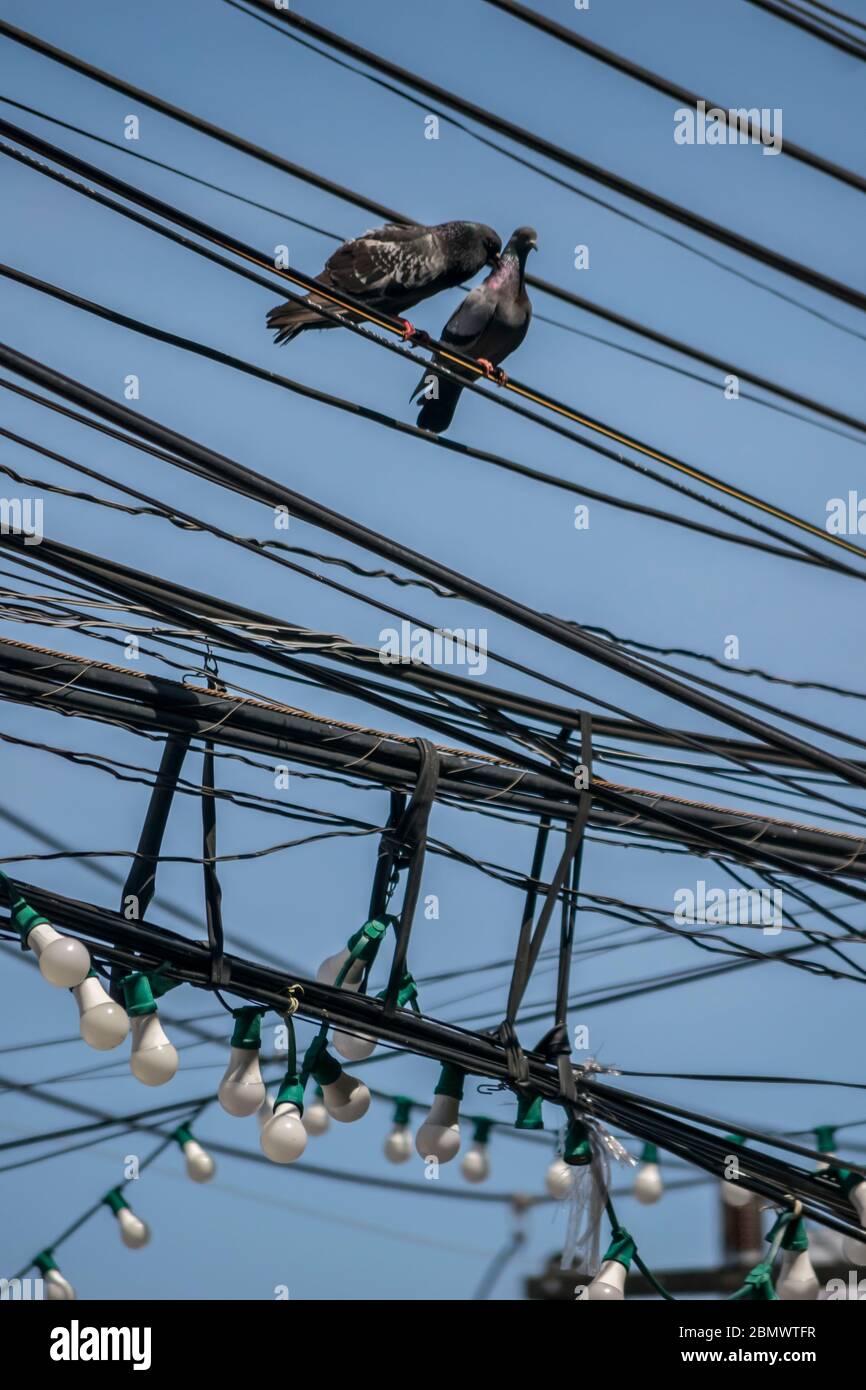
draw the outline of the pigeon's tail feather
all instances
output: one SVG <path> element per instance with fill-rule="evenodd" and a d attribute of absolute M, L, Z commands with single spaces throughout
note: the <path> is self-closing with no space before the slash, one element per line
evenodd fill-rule
<path fill-rule="evenodd" d="M 323 316 L 304 304 L 290 301 L 279 305 L 270 310 L 267 316 L 268 327 L 276 332 L 275 343 L 279 345 L 289 342 L 305 329 L 320 328 L 328 328 L 338 326 L 330 319 Z"/>
<path fill-rule="evenodd" d="M 417 421 L 418 427 L 438 434 L 446 430 L 452 422 L 458 401 L 463 389 L 461 385 L 444 378 L 437 379 L 438 395 L 430 396 L 423 396 L 423 403 Z"/>

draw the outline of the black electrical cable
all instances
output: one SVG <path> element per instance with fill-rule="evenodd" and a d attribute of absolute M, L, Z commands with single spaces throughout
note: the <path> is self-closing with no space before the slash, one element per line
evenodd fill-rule
<path fill-rule="evenodd" d="M 459 381 L 463 389 L 472 391 L 570 441 L 610 459 L 677 492 L 681 492 L 759 532 L 779 538 L 777 531 L 650 468 L 535 412 L 511 399 L 513 393 L 616 442 L 675 471 L 837 547 L 866 558 L 864 548 L 727 483 L 669 454 L 665 454 L 519 382 L 516 378 L 507 378 L 504 393 L 493 395 L 443 365 L 445 360 L 471 370 L 476 378 L 484 374 L 476 361 L 428 339 L 437 356 L 435 371 L 442 377 Z M 255 264 L 271 274 L 315 290 L 317 283 L 297 270 L 279 270 L 254 249 L 151 196 L 0 118 L 0 132 L 87 176 L 136 203 Z M 262 276 L 118 203 L 85 184 L 80 183 L 0 141 L 0 152 L 67 186 L 164 237 L 253 282 L 274 289 Z M 352 332 L 430 370 L 425 360 L 347 319 L 338 319 L 331 309 L 317 305 L 317 312 Z M 825 564 L 862 580 L 863 572 L 829 558 L 793 536 L 786 543 Z M 402 324 L 359 307 L 357 316 L 404 336 Z M 293 382 L 291 388 L 311 397 L 316 393 Z M 293 301 L 301 298 L 281 285 L 281 292 Z M 334 302 L 356 305 L 346 295 Z M 205 349 L 206 355 L 216 355 L 216 349 Z"/>
<path fill-rule="evenodd" d="M 769 553 L 795 562 L 826 568 L 860 578 L 859 574 L 815 552 L 803 553 L 748 537 L 726 532 L 696 520 L 606 493 L 492 452 L 445 438 L 366 406 L 320 390 L 215 349 L 105 308 L 41 281 L 32 286 L 118 324 L 231 367 L 314 400 L 424 442 L 494 466 L 574 495 L 685 529 L 728 543 Z M 722 505 L 656 475 L 651 470 L 641 469 L 647 476 L 749 526 L 774 536 L 779 534 Z M 144 447 L 135 441 L 74 412 L 64 412 L 93 429 L 100 429 L 132 447 Z M 54 411 L 64 408 L 1 378 L 0 386 L 19 393 Z M 624 458 L 585 438 L 579 441 L 592 451 L 624 463 Z M 34 278 L 4 266 L 0 273 L 25 283 Z M 393 580 L 398 583 L 420 585 L 446 596 L 437 586 L 417 580 Z M 179 462 L 162 451 L 149 451 L 171 463 Z"/>
<path fill-rule="evenodd" d="M 549 169 L 486 137 L 448 112 L 433 108 L 433 114 L 476 142 L 524 168 L 541 178 L 576 195 L 585 201 L 603 208 L 618 218 L 675 245 L 721 270 L 778 298 L 852 336 L 862 338 L 866 336 L 799 300 L 732 266 L 694 245 L 672 234 L 561 177 Z M 375 76 L 284 29 L 258 14 L 251 14 L 252 18 L 321 58 L 391 93 L 403 101 L 429 114 L 430 105 L 392 83 Z M 229 5 L 246 13 L 236 0 L 225 0 Z"/>
<path fill-rule="evenodd" d="M 147 599 L 147 602 L 153 603 L 152 588 L 147 585 L 142 589 L 143 576 L 124 567 L 110 566 L 111 573 L 121 575 L 122 581 L 118 590 L 118 580 L 111 581 L 111 587 L 121 592 L 128 592 L 132 580 L 139 587 L 140 595 Z M 244 614 L 265 627 L 275 628 L 275 621 L 263 614 Z M 239 642 L 243 649 L 252 649 L 252 651 L 259 651 L 256 645 L 248 639 L 234 638 Z M 175 588 L 179 599 L 183 600 L 191 598 L 190 592 Z M 78 562 L 75 562 L 74 553 L 70 552 L 72 559 L 72 573 L 81 573 Z M 173 605 L 167 608 L 163 606 L 163 612 L 169 612 L 177 616 L 178 608 Z M 43 542 L 43 546 L 47 546 L 56 559 L 54 542 Z M 165 581 L 160 581 L 160 590 L 164 592 L 169 588 Z M 603 799 L 609 798 L 610 792 L 606 787 L 604 792 L 599 792 Z M 61 562 L 61 567 L 69 565 L 71 560 L 67 558 Z M 483 747 L 486 741 L 475 736 L 475 740 Z M 432 719 L 428 715 L 428 720 L 435 728 L 438 721 Z M 103 562 L 103 570 L 107 570 L 108 562 Z M 775 860 L 785 866 L 784 860 Z M 382 702 L 387 706 L 392 702 Z M 532 766 L 531 759 L 527 766 Z M 214 612 L 221 612 L 218 608 Z M 201 618 L 198 623 L 203 623 Z"/>
<path fill-rule="evenodd" d="M 335 1027 L 345 1021 L 388 1039 L 397 1027 L 412 1050 L 440 1057 L 447 1051 L 448 1059 L 472 1073 L 506 1081 L 507 1069 L 503 1049 L 491 1038 L 442 1025 L 406 1010 L 390 1017 L 370 998 L 304 980 L 297 1011 L 306 1018 L 324 1014 Z M 129 923 L 117 914 L 21 883 L 27 901 L 60 924 L 98 938 L 104 945 L 99 948 L 103 954 L 124 954 L 133 943 L 178 978 L 208 989 L 209 950 L 195 942 L 188 942 L 152 924 Z M 727 1129 L 715 1119 L 655 1100 L 650 1102 L 619 1089 L 614 1090 L 582 1071 L 579 1075 L 580 1104 L 633 1133 L 645 1130 L 649 1119 L 664 1136 L 660 1143 L 709 1171 L 719 1172 L 726 1153 L 727 1141 L 694 1129 L 694 1123 Z M 749 1163 L 756 1169 L 746 1184 L 770 1197 L 793 1178 L 795 1195 L 802 1195 L 810 1215 L 821 1209 L 823 1222 L 854 1236 L 859 1229 L 846 1221 L 849 1209 L 834 1184 L 824 1176 L 803 1173 L 769 1156 L 749 1151 Z M 281 1013 L 285 1006 L 285 986 L 295 983 L 284 974 L 231 957 L 234 992 Z M 551 1067 L 527 1053 L 533 1087 L 550 1099 L 560 1096 L 559 1080 Z M 763 1144 L 818 1161 L 822 1158 L 809 1149 L 738 1123 L 738 1133 Z M 694 1153 L 687 1152 L 688 1143 L 694 1143 Z"/>
<path fill-rule="evenodd" d="M 268 0 L 245 0 L 246 5 L 267 14 L 271 20 L 300 31 L 406 85 L 416 92 L 445 104 L 482 125 L 568 168 L 728 247 L 860 309 L 866 309 L 866 293 L 812 269 L 763 245 L 621 177 L 426 79 L 402 65 L 393 62 L 294 12 L 274 9 Z M 19 40 L 19 32 L 9 33 L 12 26 L 0 25 L 0 32 Z"/>
<path fill-rule="evenodd" d="M 676 748 L 692 749 L 693 741 L 690 735 L 678 730 L 663 730 L 645 723 L 633 724 L 627 720 L 607 719 L 599 715 L 594 715 L 595 726 L 609 737 L 646 741 Z M 491 688 L 495 704 L 529 717 L 539 718 L 559 725 L 566 724 L 571 728 L 577 728 L 580 721 L 572 708 L 554 705 L 537 697 L 524 697 L 500 688 Z M 734 758 L 738 762 L 747 757 L 784 765 L 802 766 L 801 761 L 778 754 L 767 746 L 705 736 L 701 741 L 703 750 L 717 756 Z M 43 573 L 54 573 L 49 569 L 36 563 L 32 557 L 12 555 L 14 562 Z M 264 674 L 279 674 L 255 663 L 249 663 L 226 655 L 223 659 L 232 660 L 237 666 Z M 322 685 L 320 680 L 292 676 L 291 679 L 307 685 Z M 572 694 L 580 694 L 571 688 L 544 676 L 545 681 Z M 55 584 L 46 584 L 42 581 L 31 581 L 54 592 L 65 592 Z M 355 677 L 358 684 L 371 685 L 370 679 Z M 98 593 L 94 588 L 75 580 L 77 586 Z M 734 776 L 742 775 L 736 770 L 728 768 L 727 775 Z M 831 780 L 824 782 L 816 781 L 816 785 L 834 785 Z M 755 771 L 743 760 L 742 765 L 750 772 Z M 167 660 L 168 665 L 183 669 L 177 664 Z M 787 777 L 775 779 L 787 785 Z M 43 398 L 34 395 L 32 398 L 41 402 Z M 81 422 L 86 422 L 86 417 L 80 415 Z M 0 378 L 0 385 L 9 385 Z M 155 452 L 142 445 L 146 452 Z M 679 766 L 691 766 L 691 764 L 675 764 Z M 0 568 L 0 573 L 10 573 Z M 514 669 L 522 669 L 518 663 Z"/>
<path fill-rule="evenodd" d="M 266 803 L 257 805 L 246 800 L 237 800 L 238 794 L 217 789 L 216 795 L 226 798 L 241 806 L 284 816 L 291 819 L 308 819 L 327 817 L 343 823 L 366 828 L 375 833 L 379 828 L 369 824 L 329 812 L 321 812 L 310 807 L 306 815 L 297 814 L 305 808 L 290 806 L 285 808 L 269 799 L 256 797 L 254 801 Z M 117 777 L 124 781 L 141 782 L 145 779 L 126 773 L 127 764 L 118 764 L 107 758 L 94 759 L 87 755 L 76 754 L 72 750 L 58 749 L 49 745 L 31 741 L 12 738 L 12 742 L 25 744 L 36 749 L 76 760 Z M 488 875 L 501 878 L 502 874 L 495 874 L 491 866 L 483 863 L 439 840 L 430 839 L 429 844 L 430 852 L 451 858 L 455 858 Z M 615 919 L 621 914 L 614 912 L 606 912 L 591 905 L 596 900 L 608 903 L 610 899 L 596 899 L 596 895 L 588 894 L 576 894 L 573 883 L 571 889 L 560 894 L 564 905 L 569 900 L 573 909 L 578 896 L 584 899 L 583 911 L 597 912 Z M 518 875 L 513 875 L 506 880 L 510 886 L 522 889 L 526 887 L 547 891 L 551 886 L 531 878 L 518 881 Z M 203 788 L 185 783 L 183 779 L 179 779 L 177 789 L 181 794 L 192 795 L 200 795 Z M 835 939 L 817 931 L 809 936 L 818 948 Z M 456 978 L 463 978 L 467 972 L 463 970 L 442 973 L 437 979 L 439 983 Z M 603 951 L 617 948 L 609 945 L 611 933 L 608 931 L 596 939 L 606 944 L 595 949 Z M 476 969 L 485 970 L 493 968 L 503 968 L 511 962 L 489 962 Z M 582 955 L 593 948 L 587 946 L 586 939 L 582 938 L 580 946 L 574 950 L 574 955 Z M 470 994 L 446 1001 L 448 1006 L 461 1002 L 465 998 L 474 998 L 477 991 Z M 637 904 L 622 904 L 632 911 L 644 912 L 649 911 Z M 833 920 L 844 929 L 845 936 L 849 935 L 847 925 L 843 920 L 833 916 Z M 651 933 L 646 937 L 640 939 L 646 942 L 659 939 L 657 933 Z M 251 944 L 238 937 L 238 944 L 243 945 L 248 949 L 252 949 Z M 55 841 L 56 849 L 67 851 L 69 847 Z M 419 985 L 429 984 L 430 981 L 422 978 L 418 981 Z M 625 915 L 626 928 L 632 927 L 630 919 Z M 272 956 L 274 963 L 285 963 L 282 957 L 278 959 Z M 0 739 L 7 740 L 10 736 L 0 733 Z M 818 936 L 825 936 L 825 940 L 814 940 Z M 153 786 L 153 781 L 147 781 L 144 785 Z M 20 1050 L 16 1049 L 0 1049 L 0 1052 L 12 1050 Z M 142 768 L 138 771 L 149 772 L 149 769 Z M 20 862 L 27 855 L 13 861 Z M 547 952 L 542 955 L 549 956 L 552 952 Z M 816 911 L 823 911 L 818 905 Z M 795 930 L 805 930 L 794 926 Z M 105 766 L 113 762 L 114 766 Z M 654 921 L 653 926 L 659 925 Z M 805 899 L 807 895 L 800 895 Z"/>
<path fill-rule="evenodd" d="M 866 422 L 735 364 L 729 358 L 724 359 L 652 329 L 537 276 L 526 275 L 526 283 L 552 297 L 680 354 L 684 354 L 727 375 L 732 374 L 760 388 L 855 430 L 866 433 Z M 177 167 L 149 157 L 127 145 L 120 145 L 81 127 L 59 119 L 42 110 L 1 96 L 0 101 L 126 155 L 140 159 L 232 198 L 306 227 L 338 243 L 345 239 L 340 234 L 305 223 L 283 211 L 252 200 L 225 186 L 212 183 Z M 536 312 L 535 319 L 592 340 L 710 387 L 716 384 L 691 371 Z M 397 223 L 412 222 L 407 216 L 374 204 L 349 188 L 341 187 L 339 196 L 345 201 L 377 213 Z M 741 390 L 739 397 L 840 435 L 853 442 L 852 436 L 823 423 Z M 310 170 L 297 171 L 294 176 L 313 183 L 316 177 Z"/>
<path fill-rule="evenodd" d="M 0 345 L 0 361 L 3 365 L 115 422 L 120 422 L 146 438 L 188 458 L 211 473 L 213 478 L 251 487 L 274 504 L 288 505 L 290 513 L 311 521 L 390 560 L 447 587 L 524 626 L 679 700 L 774 746 L 794 752 L 814 765 L 859 785 L 866 785 L 866 774 L 854 765 L 814 748 L 641 663 L 573 623 L 548 618 L 409 549 L 281 485 L 276 486 L 267 479 L 137 413 L 28 358 L 5 345 Z M 18 540 L 13 535 L 1 538 L 7 544 Z"/>
<path fill-rule="evenodd" d="M 701 100 L 706 107 L 722 113 L 721 118 L 730 130 L 731 124 L 727 110 L 718 103 L 706 98 L 583 36 L 552 19 L 513 0 L 484 0 L 487 4 L 531 26 L 610 67 L 665 95 L 696 108 Z M 861 191 L 866 191 L 866 178 L 792 142 L 786 138 L 781 147 L 782 153 Z M 749 116 L 745 129 L 748 138 L 761 139 L 760 117 L 756 126 Z"/>
<path fill-rule="evenodd" d="M 841 31 L 837 34 L 816 20 L 810 20 L 797 10 L 787 8 L 773 0 L 746 0 L 746 2 L 760 8 L 851 56 L 866 60 L 866 49 L 851 36 L 841 37 Z"/>
<path fill-rule="evenodd" d="M 392 785 L 404 785 L 414 759 L 406 739 L 316 719 L 283 706 L 249 706 L 244 699 L 206 697 L 189 686 L 152 677 L 144 678 L 125 670 L 3 640 L 0 689 L 16 698 L 38 698 L 50 708 L 53 690 L 59 691 L 59 709 L 99 715 L 122 723 L 182 732 L 216 728 L 219 740 L 252 751 L 272 747 L 282 755 L 328 767 L 349 767 L 358 775 Z M 756 859 L 839 888 L 835 873 L 862 875 L 863 840 L 691 802 L 639 789 L 621 789 L 596 778 L 594 823 L 637 826 L 643 816 L 645 831 L 653 824 L 652 834 L 705 848 L 713 846 L 731 851 L 738 858 Z M 477 755 L 471 758 L 442 750 L 448 764 L 447 793 L 477 802 L 482 789 L 495 790 L 498 803 L 552 811 L 558 819 L 572 814 L 574 791 L 569 778 L 504 765 Z M 802 866 L 804 861 L 834 869 L 834 876 Z M 48 664 L 62 684 L 42 678 L 40 671 Z M 861 893 L 846 879 L 843 891 L 857 898 Z M 769 850 L 772 843 L 784 846 L 784 857 Z M 666 802 L 677 807 L 676 815 L 660 809 Z M 339 744 L 326 731 L 339 730 Z M 266 729 L 279 732 L 276 742 Z M 724 823 L 724 836 L 714 828 Z M 729 836 L 742 833 L 744 842 Z M 219 707 L 223 715 L 214 723 Z"/>
<path fill-rule="evenodd" d="M 0 33 L 88 77 L 137 100 L 164 114 L 295 177 L 304 179 L 322 190 L 338 197 L 346 196 L 341 186 L 245 139 L 133 85 L 0 20 Z M 847 332 L 862 336 L 854 330 L 768 286 L 761 287 Z M 364 199 L 359 205 L 388 221 L 406 220 L 386 206 L 371 199 Z M 696 255 L 703 256 L 730 273 L 749 279 L 734 268 L 706 256 L 704 252 L 683 242 L 678 242 Z M 601 203 L 612 211 L 668 239 L 677 240 L 659 229 L 654 229 L 609 204 Z M 539 167 L 536 171 L 546 177 L 555 177 Z M 602 202 L 588 194 L 581 193 L 592 201 Z M 529 276 L 529 283 L 543 284 Z M 515 158 L 508 150 L 501 150 L 505 154 Z M 582 192 L 565 183 L 574 192 Z M 251 16 L 262 22 L 260 16 Z"/>
<path fill-rule="evenodd" d="M 844 21 L 851 26 L 864 30 L 866 33 L 866 24 L 852 16 L 820 2 L 820 0 L 806 0 L 811 7 L 829 14 Z"/>
<path fill-rule="evenodd" d="M 744 677 L 756 677 L 771 683 L 781 684 L 796 689 L 816 690 L 858 700 L 866 700 L 866 691 L 858 691 L 817 680 L 797 679 L 781 676 L 758 667 L 742 667 L 737 663 L 723 660 L 689 648 L 659 646 L 642 642 L 634 638 L 621 636 L 604 627 L 585 624 L 586 629 L 615 643 L 661 656 L 679 656 L 703 662 L 732 674 Z"/>

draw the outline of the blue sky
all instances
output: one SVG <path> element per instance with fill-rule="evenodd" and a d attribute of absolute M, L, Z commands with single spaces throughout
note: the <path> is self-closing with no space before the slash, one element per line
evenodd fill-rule
<path fill-rule="evenodd" d="M 742 665 L 863 689 L 862 601 L 854 582 L 591 503 L 589 529 L 574 530 L 573 497 L 389 432 L 97 320 L 5 280 L 0 285 L 5 340 L 121 401 L 125 376 L 141 380 L 140 410 L 535 607 L 649 642 L 721 655 L 726 635 L 739 637 Z M 861 408 L 865 340 L 819 319 L 488 149 L 443 121 L 438 141 L 424 139 L 424 112 L 214 0 L 40 7 L 0 0 L 1 17 L 361 193 L 432 223 L 454 217 L 538 229 L 537 275 L 845 410 Z M 416 1180 L 417 1197 L 223 1159 L 209 1188 L 191 1187 L 172 1151 L 133 1185 L 130 1200 L 155 1229 L 147 1250 L 125 1251 L 102 1212 L 64 1247 L 60 1263 L 83 1297 L 263 1299 L 285 1284 L 293 1299 L 464 1299 L 509 1229 L 504 1208 L 447 1197 L 464 1186 L 454 1163 L 432 1196 L 416 1163 L 391 1171 L 380 1152 L 391 1116 L 377 1104 L 364 1122 L 309 1143 L 308 1158 L 334 1168 Z M 373 6 L 323 0 L 298 10 L 592 160 L 862 290 L 866 218 L 858 193 L 789 159 L 748 147 L 680 147 L 673 142 L 673 103 L 474 0 L 380 0 Z M 103 304 L 408 420 L 417 370 L 345 333 L 313 334 L 277 351 L 263 322 L 276 298 L 6 159 L 3 164 L 3 260 Z M 824 525 L 827 500 L 859 486 L 863 446 L 684 377 L 538 321 L 512 364 L 516 374 L 604 420 Z M 592 2 L 589 13 L 535 0 L 552 17 L 723 104 L 783 108 L 785 136 L 861 173 L 862 65 L 746 4 Z M 861 1082 L 858 988 L 771 965 L 586 1013 L 592 1054 L 626 1069 L 808 1074 Z M 374 610 L 212 539 L 47 493 L 45 533 L 205 591 L 373 645 L 389 621 Z M 139 150 L 345 237 L 365 230 L 370 216 L 3 40 L 4 93 L 119 143 L 127 114 L 140 116 Z M 347 838 L 221 866 L 228 942 L 251 938 L 309 972 L 364 920 L 375 854 L 373 840 Z M 146 791 L 25 747 L 3 745 L 3 804 L 75 849 L 130 850 L 145 810 Z M 122 1158 L 155 1142 L 126 1139 L 2 1175 L 0 1268 L 19 1267 L 119 1178 Z M 271 535 L 265 510 L 2 393 L 7 427 L 243 535 Z M 415 975 L 469 968 L 513 949 L 521 899 L 507 886 L 430 855 L 423 889 L 440 897 L 439 922 L 418 922 L 411 953 Z M 669 724 L 721 733 L 721 728 L 472 606 L 358 579 L 356 588 L 441 624 L 487 627 L 491 646 L 535 670 Z M 2 114 L 268 252 L 286 242 L 294 265 L 316 274 L 333 242 L 3 106 Z M 706 510 L 481 400 L 463 397 L 452 436 L 603 490 L 707 520 Z M 786 1130 L 859 1119 L 866 1107 L 853 1091 L 631 1080 L 628 1087 L 741 1122 Z M 643 1209 L 624 1198 L 621 1213 L 653 1268 L 715 1262 L 719 1219 L 713 1183 Z M 725 882 L 702 862 L 619 848 L 593 837 L 584 855 L 584 888 L 662 907 L 699 877 Z M 118 1113 L 215 1089 L 225 1061 L 221 1047 L 185 1049 L 178 1078 L 160 1092 L 143 1091 L 120 1060 L 108 1074 L 55 1084 L 68 1097 Z M 0 978 L 7 1041 L 27 1045 L 75 1033 L 73 1004 L 4 949 Z M 155 749 L 122 732 L 4 704 L 0 732 L 155 766 Z M 691 943 L 659 940 L 575 962 L 576 990 L 704 963 Z M 432 830 L 474 855 L 528 869 L 533 832 L 437 806 Z M 859 702 L 721 676 L 728 685 L 857 735 Z M 490 1190 L 539 1192 L 547 1156 L 506 1136 L 494 1137 Z M 0 1073 L 36 1083 L 104 1060 L 77 1043 L 0 1056 Z M 863 334 L 859 314 L 683 230 L 682 239 Z M 541 1207 L 530 1218 L 530 1239 L 496 1291 L 511 1298 L 564 1238 L 564 1213 Z M 61 891 L 114 907 L 117 894 L 80 861 L 24 862 L 14 872 Z M 222 804 L 219 848 L 238 854 L 305 831 Z M 261 692 L 379 728 L 409 727 L 343 698 L 256 676 Z M 292 799 L 376 820 L 386 814 L 385 795 L 294 778 Z M 377 1086 L 423 1098 L 436 1080 L 434 1064 L 402 1056 L 368 1067 Z M 29 1096 L 4 1096 L 2 1140 L 75 1121 Z M 151 915 L 175 926 L 164 900 L 201 909 L 200 868 L 166 863 Z M 122 662 L 122 645 L 3 621 L 4 635 Z M 76 488 L 70 472 L 4 440 L 0 460 L 26 476 Z M 646 347 L 618 330 L 537 294 L 536 311 L 625 345 Z M 199 1136 L 257 1149 L 256 1126 L 211 1108 Z M 183 797 L 172 811 L 167 853 L 198 853 L 197 805 Z M 459 1018 L 478 978 L 425 992 L 425 1012 Z M 289 541 L 362 562 L 369 558 L 293 519 Z M 437 332 L 461 297 L 457 290 L 415 310 L 413 321 Z M 268 774 L 224 762 L 222 784 L 271 794 Z M 212 1000 L 182 990 L 165 1003 L 167 1017 L 213 1015 Z M 466 1110 L 508 1118 L 513 1101 L 468 1085 Z M 1 858 L 42 850 L 32 834 L 4 826 Z M 490 678 L 544 695 L 545 684 L 490 668 Z M 493 1016 L 504 1005 L 502 972 L 479 1002 Z M 549 973 L 530 987 L 531 1003 L 550 999 Z M 597 937 L 605 920 L 586 914 L 578 934 Z M 590 269 L 574 269 L 575 245 L 590 247 Z M 818 801 L 792 816 L 821 824 Z M 633 784 L 665 786 L 655 769 Z M 706 800 L 735 800 L 708 783 Z"/>

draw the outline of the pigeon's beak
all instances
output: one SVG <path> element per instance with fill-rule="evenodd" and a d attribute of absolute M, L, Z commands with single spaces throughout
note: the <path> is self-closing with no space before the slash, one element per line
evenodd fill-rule
<path fill-rule="evenodd" d="M 488 258 L 487 264 L 492 268 L 495 269 L 499 268 L 501 261 L 501 254 L 496 252 L 491 252 Z"/>
<path fill-rule="evenodd" d="M 537 241 L 532 241 L 529 245 L 530 251 L 538 251 L 538 245 Z"/>

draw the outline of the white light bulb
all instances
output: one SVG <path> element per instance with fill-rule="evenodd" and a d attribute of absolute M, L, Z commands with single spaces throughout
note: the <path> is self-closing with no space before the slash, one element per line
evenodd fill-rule
<path fill-rule="evenodd" d="M 573 1179 L 571 1168 L 558 1156 L 550 1165 L 545 1175 L 545 1189 L 550 1196 L 558 1200 L 565 1198 L 571 1190 Z"/>
<path fill-rule="evenodd" d="M 336 1051 L 345 1059 L 351 1061 L 361 1061 L 370 1056 L 376 1047 L 376 1040 L 365 1035 L 356 1035 L 341 1031 L 334 1031 L 331 1040 Z"/>
<path fill-rule="evenodd" d="M 129 1019 L 124 1008 L 112 999 L 96 976 L 90 974 L 84 981 L 71 990 L 79 1008 L 81 1036 L 88 1045 L 96 1050 L 110 1050 L 120 1045 L 128 1035 L 130 1027 Z"/>
<path fill-rule="evenodd" d="M 369 1108 L 371 1101 L 370 1091 L 364 1083 L 342 1071 L 333 1082 L 322 1084 L 323 1102 L 329 1116 L 340 1122 L 353 1122 L 363 1117 Z"/>
<path fill-rule="evenodd" d="M 586 1295 L 590 1301 L 623 1300 L 627 1271 L 626 1267 L 617 1260 L 608 1260 L 603 1263 L 597 1275 L 590 1284 Z"/>
<path fill-rule="evenodd" d="M 810 1259 L 808 1249 L 799 1252 L 782 1250 L 780 1272 L 775 1282 L 775 1288 L 779 1299 L 785 1301 L 801 1301 L 817 1299 L 820 1285 Z"/>
<path fill-rule="evenodd" d="M 178 1070 L 179 1060 L 178 1053 L 167 1037 L 156 1012 L 132 1017 L 131 1023 L 132 1045 L 130 1064 L 134 1076 L 145 1085 L 154 1086 L 165 1084 L 172 1079 Z"/>
<path fill-rule="evenodd" d="M 749 1204 L 752 1195 L 748 1189 L 743 1187 L 733 1180 L 722 1180 L 721 1185 L 721 1198 L 726 1205 L 733 1208 L 741 1208 Z"/>
<path fill-rule="evenodd" d="M 218 1099 L 223 1109 L 232 1116 L 240 1117 L 252 1115 L 261 1107 L 266 1095 L 266 1088 L 261 1074 L 258 1049 L 231 1047 L 229 1064 L 218 1088 Z"/>
<path fill-rule="evenodd" d="M 198 1183 L 204 1183 L 211 1180 L 216 1170 L 216 1164 L 211 1155 L 194 1139 L 188 1139 L 182 1146 L 186 1162 L 186 1170 L 190 1179 Z"/>
<path fill-rule="evenodd" d="M 486 1144 L 474 1143 L 464 1156 L 461 1162 L 461 1172 L 465 1180 L 474 1184 L 483 1183 L 490 1175 L 490 1163 Z"/>
<path fill-rule="evenodd" d="M 345 946 L 342 950 L 326 958 L 319 966 L 316 976 L 317 981 L 329 985 L 333 985 L 340 971 L 349 959 L 351 952 Z M 349 968 L 340 988 L 357 991 L 363 979 L 365 967 L 364 962 L 356 959 Z"/>
<path fill-rule="evenodd" d="M 257 1113 L 257 1117 L 260 1130 L 261 1132 L 273 1116 L 275 1105 L 274 1096 L 270 1093 L 266 1093 L 265 1097 Z"/>
<path fill-rule="evenodd" d="M 412 1136 L 408 1124 L 396 1124 L 386 1139 L 384 1146 L 384 1154 L 387 1160 L 394 1164 L 401 1164 L 410 1160 L 412 1149 Z"/>
<path fill-rule="evenodd" d="M 302 1118 L 307 1134 L 313 1137 L 318 1137 L 327 1132 L 330 1127 L 330 1118 L 328 1112 L 320 1098 L 316 1096 L 309 1106 L 305 1106 Z"/>
<path fill-rule="evenodd" d="M 842 1255 L 852 1265 L 858 1268 L 866 1267 L 866 1243 L 854 1239 L 846 1236 L 842 1243 Z"/>
<path fill-rule="evenodd" d="M 633 1194 L 640 1204 L 648 1205 L 656 1203 L 663 1194 L 664 1188 L 658 1163 L 649 1162 L 643 1164 L 637 1173 L 633 1187 Z"/>
<path fill-rule="evenodd" d="M 36 956 L 41 974 L 52 985 L 63 988 L 72 988 L 82 984 L 91 969 L 90 955 L 85 945 L 77 939 L 61 935 L 47 923 L 40 923 L 33 927 L 27 934 L 26 943 Z"/>
<path fill-rule="evenodd" d="M 121 1207 L 116 1214 L 122 1241 L 128 1248 L 135 1249 L 142 1248 L 148 1244 L 151 1235 L 150 1230 L 146 1223 L 134 1214 L 129 1207 Z"/>
<path fill-rule="evenodd" d="M 866 1227 L 866 1180 L 858 1182 L 850 1188 L 848 1194 L 848 1199 L 855 1208 L 857 1212 L 860 1226 Z"/>
<path fill-rule="evenodd" d="M 460 1147 L 459 1114 L 459 1100 L 447 1094 L 436 1094 L 426 1118 L 417 1132 L 415 1142 L 416 1150 L 423 1159 L 434 1157 L 441 1163 L 449 1162 L 455 1157 Z"/>
<path fill-rule="evenodd" d="M 67 1279 L 62 1275 L 58 1269 L 49 1269 L 42 1275 L 44 1299 L 48 1301 L 72 1301 L 76 1299 L 75 1291 Z"/>
<path fill-rule="evenodd" d="M 262 1127 L 260 1142 L 263 1151 L 270 1160 L 276 1163 L 287 1164 L 295 1161 L 303 1154 L 307 1141 L 307 1132 L 303 1124 L 298 1106 L 289 1101 L 276 1105 L 273 1116 Z"/>

